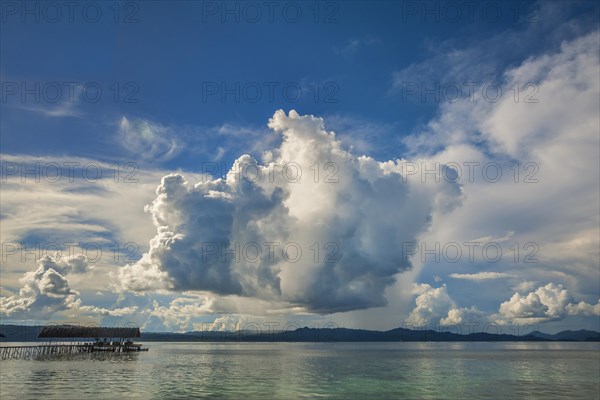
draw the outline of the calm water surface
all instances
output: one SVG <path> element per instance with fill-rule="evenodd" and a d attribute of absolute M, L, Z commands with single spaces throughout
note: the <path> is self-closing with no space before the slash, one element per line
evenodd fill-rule
<path fill-rule="evenodd" d="M 521 398 L 540 399 L 598 399 L 600 388 L 600 343 L 290 343 L 162 343 L 152 342 L 148 353 L 116 355 L 93 354 L 53 360 L 12 360 L 0 361 L 0 399 L 45 398 L 49 399 L 178 398 L 290 399 L 303 398 L 347 399 L 398 398 L 426 399 L 476 398 L 511 399 Z"/>

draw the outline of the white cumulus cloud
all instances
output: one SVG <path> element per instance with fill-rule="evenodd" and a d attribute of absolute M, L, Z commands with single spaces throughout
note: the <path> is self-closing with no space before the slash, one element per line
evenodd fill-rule
<path fill-rule="evenodd" d="M 435 288 L 428 284 L 415 284 L 413 287 L 413 293 L 417 295 L 415 302 L 415 307 L 410 313 L 405 322 L 418 328 L 434 329 L 438 326 L 459 325 L 466 322 L 471 322 L 479 320 L 483 314 L 475 307 L 466 308 L 458 306 L 448 293 L 446 285 Z"/>
<path fill-rule="evenodd" d="M 558 320 L 563 318 L 567 315 L 600 315 L 600 299 L 598 304 L 594 306 L 584 302 L 574 303 L 572 297 L 567 290 L 560 284 L 550 283 L 544 286 L 541 286 L 525 295 L 516 292 L 511 298 L 500 305 L 499 312 L 495 316 L 495 322 L 500 324 L 517 323 L 537 323 L 552 320 Z"/>
<path fill-rule="evenodd" d="M 18 294 L 6 297 L 0 297 L 0 315 L 11 318 L 20 319 L 41 318 L 46 319 L 59 312 L 68 312 L 97 315 L 120 316 L 131 314 L 136 311 L 138 307 L 132 307 L 109 309 L 81 304 L 80 293 L 71 288 L 67 275 L 75 273 L 82 274 L 88 270 L 88 262 L 85 256 L 80 254 L 66 257 L 57 254 L 53 258 L 47 255 L 38 260 L 38 268 L 34 271 L 27 272 L 20 281 L 22 286 Z"/>
<path fill-rule="evenodd" d="M 157 197 L 148 208 L 158 232 L 150 243 L 150 249 L 139 262 L 122 268 L 118 277 L 121 288 L 141 291 L 159 289 L 210 291 L 215 294 L 246 296 L 298 305 L 314 312 L 325 313 L 386 305 L 383 290 L 394 282 L 397 274 L 411 267 L 401 243 L 415 242 L 417 235 L 427 229 L 438 214 L 446 212 L 460 203 L 460 186 L 447 182 L 424 184 L 415 177 L 402 176 L 403 160 L 380 162 L 366 156 L 356 156 L 343 149 L 333 132 L 325 131 L 322 118 L 300 115 L 292 110 L 287 116 L 281 109 L 269 120 L 269 127 L 282 135 L 281 145 L 264 153 L 262 164 L 246 154 L 238 158 L 225 178 L 208 180 L 192 185 L 180 173 L 165 176 L 157 190 Z"/>

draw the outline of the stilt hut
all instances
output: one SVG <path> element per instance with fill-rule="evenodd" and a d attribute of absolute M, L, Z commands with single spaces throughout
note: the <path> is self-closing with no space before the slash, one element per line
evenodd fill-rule
<path fill-rule="evenodd" d="M 72 342 L 76 342 L 80 348 L 80 352 L 120 352 L 147 351 L 147 348 L 143 348 L 141 344 L 133 343 L 133 340 L 141 337 L 139 328 L 125 327 L 96 327 L 69 325 L 45 326 L 37 337 L 40 339 L 48 339 L 50 345 L 53 340 L 60 340 Z"/>
<path fill-rule="evenodd" d="M 141 337 L 139 328 L 90 327 L 70 325 L 45 326 L 38 335 L 38 339 L 47 339 L 48 343 L 43 344 L 19 346 L 0 346 L 0 359 L 33 359 L 63 355 L 100 352 L 117 353 L 149 351 L 140 344 L 133 343 L 133 339 Z"/>

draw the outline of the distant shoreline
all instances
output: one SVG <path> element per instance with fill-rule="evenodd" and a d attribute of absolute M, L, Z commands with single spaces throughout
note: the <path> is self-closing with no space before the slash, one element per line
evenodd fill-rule
<path fill-rule="evenodd" d="M 306 327 L 288 331 L 200 331 L 183 333 L 163 332 L 142 332 L 140 342 L 213 342 L 217 343 L 264 342 L 300 343 L 305 342 L 353 342 L 357 343 L 372 342 L 521 342 L 600 342 L 600 332 L 585 330 L 572 331 L 568 330 L 553 334 L 548 334 L 537 331 L 524 335 L 498 334 L 479 332 L 467 334 L 460 334 L 447 331 L 421 330 L 398 328 L 386 331 L 376 331 L 341 328 L 310 328 Z M 47 340 L 37 338 L 42 326 L 8 325 L 0 325 L 0 342 L 43 342 Z"/>

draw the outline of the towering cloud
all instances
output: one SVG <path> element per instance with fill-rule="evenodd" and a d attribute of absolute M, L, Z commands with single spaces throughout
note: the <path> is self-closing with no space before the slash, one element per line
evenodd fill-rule
<path fill-rule="evenodd" d="M 334 133 L 324 130 L 324 120 L 311 116 L 301 116 L 293 110 L 287 115 L 279 109 L 269 121 L 269 127 L 282 135 L 279 147 L 264 153 L 262 163 L 247 155 L 239 157 L 226 176 L 192 185 L 179 174 L 165 176 L 157 190 L 157 197 L 148 208 L 158 232 L 150 243 L 150 249 L 138 263 L 121 268 L 118 279 L 123 289 L 143 291 L 161 288 L 180 291 L 201 290 L 223 295 L 231 294 L 285 302 L 316 312 L 325 313 L 385 305 L 384 289 L 395 281 L 397 274 L 411 267 L 403 243 L 411 242 L 432 223 L 436 215 L 452 209 L 460 200 L 461 191 L 458 185 L 446 182 L 421 182 L 419 175 L 403 175 L 405 160 L 378 162 L 370 157 L 354 155 L 342 148 Z"/>

